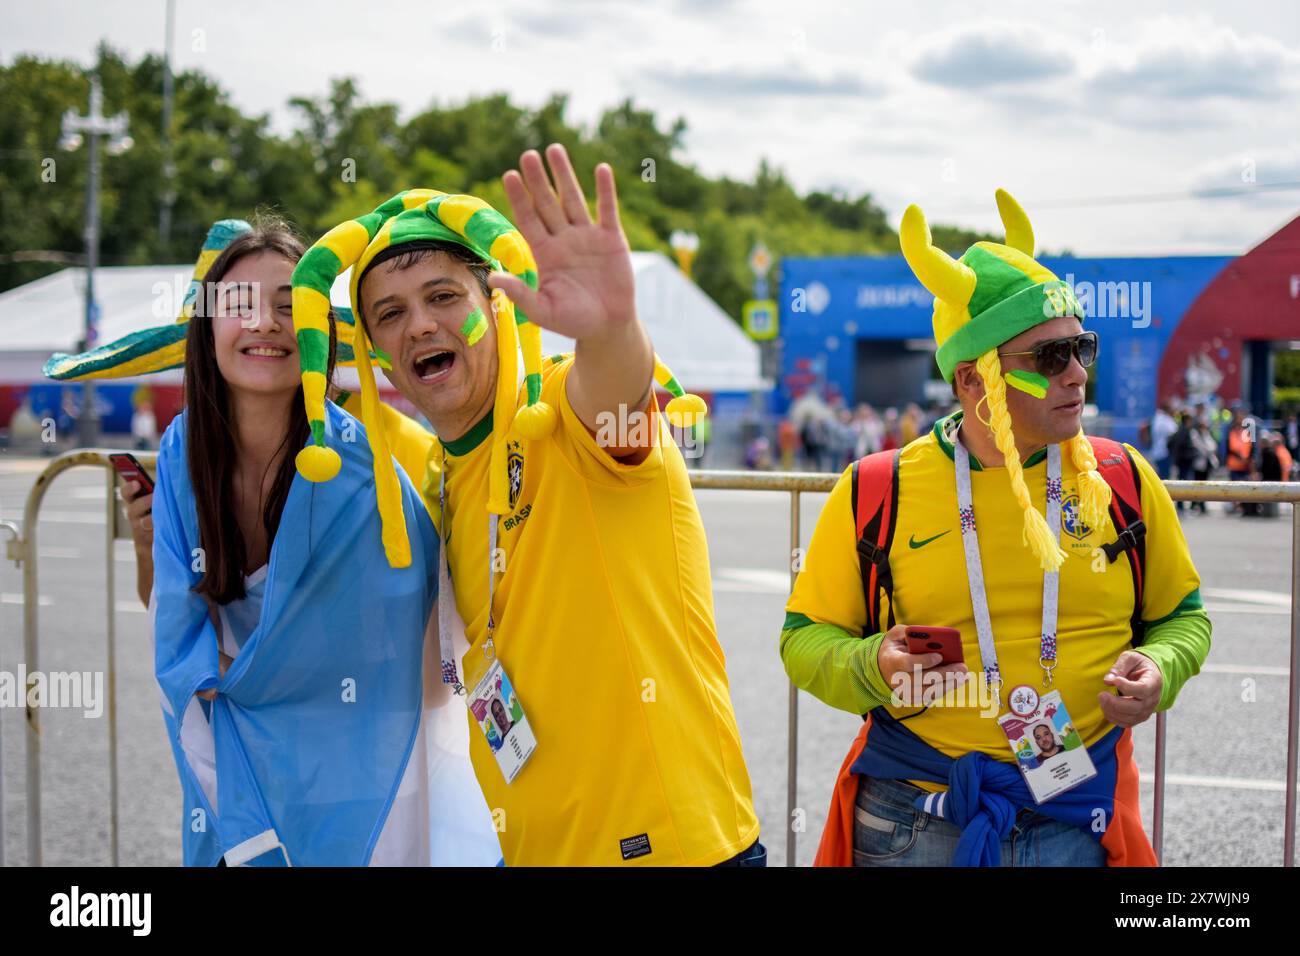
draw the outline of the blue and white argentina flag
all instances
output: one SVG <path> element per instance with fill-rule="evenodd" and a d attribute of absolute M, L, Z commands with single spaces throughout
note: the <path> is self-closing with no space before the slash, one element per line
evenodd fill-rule
<path fill-rule="evenodd" d="M 437 635 L 425 635 L 437 589 L 438 537 L 417 491 L 398 466 L 412 557 L 409 568 L 391 569 L 382 548 L 369 446 L 361 423 L 327 402 L 327 440 L 342 456 L 341 474 L 330 482 L 313 484 L 295 475 L 269 558 L 260 615 L 223 678 L 218 675 L 218 631 L 204 599 L 193 592 L 204 567 L 186 455 L 186 415 L 176 417 L 161 441 L 153 511 L 155 575 L 153 606 L 156 670 L 166 725 L 182 786 L 184 863 L 197 866 L 228 865 L 495 865 L 501 856 L 492 821 L 468 760 L 468 728 L 463 706 L 437 678 Z M 194 696 L 207 688 L 218 692 L 211 704 Z"/>

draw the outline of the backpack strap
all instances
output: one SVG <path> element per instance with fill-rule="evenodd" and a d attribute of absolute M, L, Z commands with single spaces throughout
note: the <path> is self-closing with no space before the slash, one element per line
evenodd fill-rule
<path fill-rule="evenodd" d="M 1141 618 L 1146 570 L 1145 537 L 1146 529 L 1142 518 L 1141 495 L 1141 478 L 1136 464 L 1122 443 L 1106 438 L 1087 436 L 1098 463 L 1098 471 L 1112 490 L 1110 514 L 1118 533 L 1116 541 L 1101 546 L 1110 563 L 1115 562 L 1120 554 L 1127 554 L 1133 579 L 1134 595 L 1134 608 L 1130 623 L 1134 648 L 1142 643 L 1145 629 Z"/>
<path fill-rule="evenodd" d="M 898 474 L 901 449 L 874 453 L 856 461 L 852 467 L 852 505 L 854 512 L 860 568 L 867 612 L 867 624 L 863 634 L 870 635 L 894 626 L 893 583 L 888 557 L 897 521 L 898 499 Z M 880 594 L 882 590 L 888 600 L 887 626 L 882 628 L 880 620 Z"/>

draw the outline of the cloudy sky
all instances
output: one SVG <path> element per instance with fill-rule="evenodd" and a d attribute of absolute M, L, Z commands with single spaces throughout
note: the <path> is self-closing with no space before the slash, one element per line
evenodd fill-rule
<path fill-rule="evenodd" d="M 896 224 L 907 202 L 918 202 L 933 219 L 995 230 L 993 190 L 1004 185 L 1021 199 L 1035 223 L 1041 246 L 1095 255 L 1242 252 L 1300 213 L 1300 188 L 1269 190 L 1267 184 L 1300 182 L 1300 15 L 1293 0 L 1176 3 L 1103 0 L 986 4 L 723 0 L 465 2 L 176 0 L 175 65 L 216 74 L 243 111 L 270 113 L 280 129 L 288 128 L 288 97 L 324 93 L 332 76 L 354 75 L 367 99 L 397 102 L 407 116 L 428 105 L 504 90 L 520 103 L 538 105 L 555 91 L 571 95 L 571 121 L 590 122 L 628 95 L 667 119 L 680 114 L 689 122 L 685 157 L 709 173 L 748 177 L 767 156 L 801 189 L 834 187 L 874 193 Z M 88 62 L 101 38 L 132 55 L 163 48 L 165 0 L 0 0 L 0 62 L 26 51 Z M 640 172 L 640 157 L 628 157 L 627 173 Z"/>

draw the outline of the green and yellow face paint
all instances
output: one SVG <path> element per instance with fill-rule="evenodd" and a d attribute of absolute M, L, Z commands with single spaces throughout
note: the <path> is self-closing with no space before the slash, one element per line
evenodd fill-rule
<path fill-rule="evenodd" d="M 1015 369 L 1005 373 L 1004 377 L 1008 385 L 1034 397 L 1038 399 L 1045 399 L 1048 391 L 1049 381 L 1045 376 L 1035 372 Z"/>

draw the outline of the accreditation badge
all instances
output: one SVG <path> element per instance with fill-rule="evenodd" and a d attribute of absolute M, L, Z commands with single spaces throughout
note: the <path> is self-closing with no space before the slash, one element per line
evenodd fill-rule
<path fill-rule="evenodd" d="M 1041 804 L 1095 776 L 1097 772 L 1064 704 L 1059 690 L 1040 696 L 1022 695 L 1013 701 L 1012 712 L 999 717 L 998 721 L 1037 804 Z"/>
<path fill-rule="evenodd" d="M 485 737 L 508 784 L 512 782 L 536 748 L 536 741 L 517 695 L 499 659 L 494 659 L 468 699 L 468 707 Z"/>

